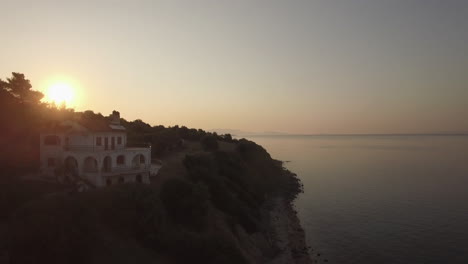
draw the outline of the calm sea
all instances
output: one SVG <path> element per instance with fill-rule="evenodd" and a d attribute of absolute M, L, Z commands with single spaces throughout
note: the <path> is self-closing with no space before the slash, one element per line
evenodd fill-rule
<path fill-rule="evenodd" d="M 285 166 L 299 175 L 305 187 L 305 193 L 300 196 L 295 204 L 302 224 L 306 231 L 308 243 L 314 249 L 313 254 L 320 253 L 319 264 L 326 259 L 331 263 L 468 263 L 468 136 L 251 136 L 250 139 L 265 147 L 274 158 L 289 162 Z"/>

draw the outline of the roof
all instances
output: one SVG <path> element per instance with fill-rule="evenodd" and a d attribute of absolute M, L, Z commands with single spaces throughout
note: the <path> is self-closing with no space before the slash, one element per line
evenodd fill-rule
<path fill-rule="evenodd" d="M 125 127 L 119 124 L 112 124 L 105 119 L 99 120 L 94 120 L 82 119 L 80 120 L 69 120 L 58 123 L 53 123 L 42 129 L 42 132 L 49 133 L 51 132 L 56 133 L 66 133 L 79 131 L 104 132 L 125 132 Z"/>
<path fill-rule="evenodd" d="M 53 123 L 55 124 L 50 124 L 42 128 L 41 131 L 43 133 L 64 133 L 68 132 L 72 130 L 72 126 L 59 124 L 57 123 Z"/>
<path fill-rule="evenodd" d="M 86 119 L 82 119 L 78 121 L 77 122 L 77 123 L 91 131 L 96 132 L 121 132 L 125 131 L 125 127 L 119 124 L 112 124 L 108 121 L 106 119 L 92 120 Z"/>
<path fill-rule="evenodd" d="M 121 131 L 125 130 L 125 126 L 124 128 L 123 126 L 119 124 L 120 125 L 113 124 L 111 124 L 109 125 L 112 130 L 121 130 Z"/>

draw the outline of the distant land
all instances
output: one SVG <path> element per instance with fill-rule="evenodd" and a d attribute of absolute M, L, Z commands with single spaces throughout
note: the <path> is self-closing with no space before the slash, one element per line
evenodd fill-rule
<path fill-rule="evenodd" d="M 256 136 L 265 135 L 293 135 L 295 134 L 284 133 L 286 132 L 271 131 L 257 132 L 238 130 L 240 129 L 212 129 L 207 131 L 211 132 L 215 132 L 219 134 L 230 134 L 233 136 L 251 136 L 258 135 Z"/>
<path fill-rule="evenodd" d="M 245 131 L 238 129 L 210 129 L 209 132 L 215 132 L 219 134 L 230 134 L 235 137 L 258 136 L 468 136 L 468 132 L 434 132 L 412 133 L 352 133 L 348 134 L 330 133 L 320 133 L 302 134 L 290 133 L 274 131 L 254 132 L 250 131 Z"/>

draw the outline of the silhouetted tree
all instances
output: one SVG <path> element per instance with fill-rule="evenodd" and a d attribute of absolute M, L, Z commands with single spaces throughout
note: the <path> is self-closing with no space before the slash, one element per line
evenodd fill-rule
<path fill-rule="evenodd" d="M 25 74 L 13 72 L 11 78 L 7 78 L 7 82 L 1 81 L 0 85 L 2 89 L 7 91 L 15 97 L 19 99 L 20 101 L 25 102 L 38 103 L 42 99 L 44 95 L 39 91 L 31 90 L 32 86 L 29 80 L 25 78 Z"/>
<path fill-rule="evenodd" d="M 201 140 L 201 142 L 205 150 L 211 151 L 215 151 L 218 150 L 219 146 L 218 144 L 217 137 L 213 135 L 205 135 Z"/>
<path fill-rule="evenodd" d="M 228 142 L 232 142 L 232 138 L 231 134 L 225 134 L 224 136 L 223 134 L 223 139 Z"/>

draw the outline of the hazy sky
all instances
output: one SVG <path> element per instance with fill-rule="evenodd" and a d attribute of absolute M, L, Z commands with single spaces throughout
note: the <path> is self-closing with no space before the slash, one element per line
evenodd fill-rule
<path fill-rule="evenodd" d="M 251 131 L 278 131 L 296 133 L 399 133 L 468 131 L 468 0 L 390 0 L 256 1 L 250 0 L 172 1 L 10 1 L 0 0 L 2 19 L 0 26 L 0 78 L 6 78 L 14 71 L 25 73 L 37 90 L 45 90 L 50 82 L 58 78 L 70 80 L 79 94 L 76 103 L 77 111 L 89 109 L 107 114 L 116 109 L 128 120 L 139 118 L 152 124 L 179 125 L 206 129 L 227 128 Z"/>

